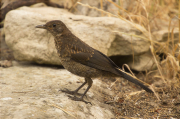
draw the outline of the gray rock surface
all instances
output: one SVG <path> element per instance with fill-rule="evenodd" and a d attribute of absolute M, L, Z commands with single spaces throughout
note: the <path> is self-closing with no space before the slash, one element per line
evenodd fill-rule
<path fill-rule="evenodd" d="M 22 7 L 17 10 L 12 10 L 6 15 L 5 22 L 4 26 L 7 45 L 13 50 L 15 59 L 21 61 L 27 61 L 36 62 L 42 64 L 51 64 L 60 65 L 60 61 L 56 52 L 52 35 L 45 30 L 35 28 L 36 25 L 44 24 L 51 20 L 62 20 L 69 28 L 73 33 L 88 44 L 94 48 L 99 50 L 105 54 L 109 56 L 121 55 L 125 56 L 130 55 L 134 55 L 138 56 L 148 51 L 149 51 L 150 42 L 138 37 L 134 37 L 129 35 L 121 34 L 116 31 L 118 31 L 130 34 L 134 34 L 141 37 L 145 37 L 142 32 L 139 31 L 128 23 L 122 20 L 117 18 L 107 17 L 90 17 L 78 15 L 74 15 L 66 10 L 62 9 L 55 8 L 49 7 L 36 7 L 39 5 L 34 5 L 37 6 L 32 8 L 28 7 Z M 147 62 L 143 63 L 140 62 L 142 60 L 139 60 L 141 66 L 142 67 L 148 64 Z M 146 33 L 144 29 L 138 25 L 136 26 Z M 139 69 L 141 72 L 145 70 L 134 67 L 135 69 Z"/>
<path fill-rule="evenodd" d="M 130 68 L 131 66 L 131 68 L 136 70 L 139 71 L 145 70 L 143 71 L 148 70 L 152 70 L 156 68 L 156 64 L 154 62 L 151 52 L 149 52 L 151 51 L 147 52 L 138 56 L 134 56 L 131 62 L 128 64 Z"/>
<path fill-rule="evenodd" d="M 173 27 L 173 32 L 172 29 L 169 33 L 168 28 L 154 32 L 154 34 L 153 32 L 154 40 L 158 42 L 161 47 L 161 51 L 160 48 L 156 46 L 155 49 L 155 51 L 158 51 L 158 53 L 162 53 L 166 54 L 167 53 L 167 45 L 169 46 L 168 50 L 169 50 L 168 52 L 174 52 L 175 48 L 176 49 L 175 54 L 176 58 L 179 54 L 180 48 L 178 47 L 177 46 L 179 42 L 179 29 L 175 27 Z M 164 47 L 165 45 L 166 47 Z"/>
<path fill-rule="evenodd" d="M 14 67 L 4 68 L 0 67 L 1 72 L 0 73 L 0 88 L 1 86 L 0 95 L 0 111 L 1 109 L 0 118 L 3 119 L 46 119 L 107 119 L 114 118 L 114 114 L 112 112 L 111 106 L 103 103 L 103 93 L 109 95 L 113 93 L 106 87 L 110 87 L 107 84 L 103 83 L 99 80 L 95 79 L 92 88 L 88 91 L 86 100 L 90 101 L 93 104 L 85 104 L 84 102 L 80 102 L 74 101 L 68 98 L 67 94 L 63 93 L 64 92 L 58 91 L 66 88 L 70 90 L 73 90 L 80 85 L 81 85 L 84 79 L 77 76 L 73 75 L 64 69 L 58 69 L 55 67 L 45 67 L 24 63 L 13 62 Z M 86 87 L 84 87 L 83 90 L 80 90 L 80 93 L 82 93 Z"/>
<path fill-rule="evenodd" d="M 173 38 L 174 42 L 174 43 L 178 43 L 179 41 L 179 32 L 178 28 L 174 28 L 173 32 L 171 30 L 170 33 L 169 33 L 168 29 L 164 29 L 159 31 L 157 31 L 153 33 L 154 39 L 155 40 L 159 42 L 164 42 L 168 41 L 168 33 L 170 38 L 170 40 L 172 37 L 171 33 L 173 33 L 173 36 L 174 40 Z M 170 41 L 171 44 L 173 41 L 171 40 Z"/>

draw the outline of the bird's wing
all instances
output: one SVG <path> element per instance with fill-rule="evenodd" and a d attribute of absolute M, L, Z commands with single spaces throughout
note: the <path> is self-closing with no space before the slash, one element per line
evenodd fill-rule
<path fill-rule="evenodd" d="M 74 54 L 71 55 L 71 59 L 79 63 L 95 68 L 102 70 L 109 71 L 113 73 L 117 74 L 117 71 L 114 69 L 119 67 L 109 58 L 107 56 L 100 52 L 94 49 L 93 49 L 94 51 L 90 53 L 88 52 L 81 52 Z"/>

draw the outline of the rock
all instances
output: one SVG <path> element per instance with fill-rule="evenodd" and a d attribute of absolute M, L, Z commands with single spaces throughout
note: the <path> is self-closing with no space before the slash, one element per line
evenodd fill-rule
<path fill-rule="evenodd" d="M 60 61 L 55 49 L 54 42 L 52 35 L 45 30 L 35 28 L 36 25 L 44 24 L 49 21 L 54 20 L 60 20 L 64 22 L 73 33 L 88 44 L 94 48 L 99 50 L 105 54 L 109 56 L 122 55 L 124 56 L 135 55 L 137 56 L 148 51 L 149 51 L 150 42 L 140 37 L 146 37 L 141 31 L 146 34 L 146 30 L 140 26 L 136 24 L 136 28 L 137 27 L 142 30 L 139 31 L 134 27 L 128 23 L 120 19 L 111 17 L 90 17 L 78 15 L 74 15 L 66 10 L 65 9 L 61 9 L 49 7 L 36 7 L 32 8 L 28 7 L 22 7 L 17 10 L 13 10 L 9 12 L 6 16 L 4 26 L 6 38 L 7 45 L 13 50 L 15 59 L 19 61 L 27 61 L 36 62 L 42 64 L 51 64 L 60 65 Z M 134 37 L 134 36 L 122 34 L 123 33 L 118 33 L 118 31 L 130 34 L 138 35 L 139 37 Z M 144 71 L 144 69 L 140 69 L 140 71 Z"/>
<path fill-rule="evenodd" d="M 132 58 L 132 61 L 127 64 L 133 69 L 137 71 L 142 71 L 143 68 L 144 71 L 148 70 L 152 70 L 156 68 L 156 63 L 155 65 L 154 60 L 150 51 L 148 52 L 147 52 L 138 56 L 134 56 L 134 63 Z"/>
<path fill-rule="evenodd" d="M 158 51 L 159 54 L 167 54 L 167 52 L 169 52 L 174 52 L 175 48 L 176 49 L 175 54 L 176 58 L 179 54 L 179 52 L 180 48 L 178 47 L 177 46 L 179 42 L 179 32 L 178 28 L 174 28 L 172 33 L 172 29 L 170 32 L 170 34 L 168 30 L 169 29 L 164 29 L 153 33 L 154 39 L 154 40 L 158 41 L 159 45 L 158 45 L 156 46 L 155 47 L 155 51 Z M 166 47 L 163 48 L 163 47 L 162 48 L 160 51 L 159 46 L 160 45 L 163 46 L 166 46 Z M 168 50 L 168 51 L 167 50 L 167 45 L 169 47 Z M 167 41 L 169 40 L 169 42 Z M 168 42 L 168 45 L 167 43 Z"/>
<path fill-rule="evenodd" d="M 108 50 L 107 55 L 109 56 L 124 55 L 124 56 L 131 55 L 139 55 L 148 51 L 149 49 L 149 45 L 150 47 L 149 41 L 143 39 L 137 38 L 136 37 L 132 38 L 130 36 L 124 35 L 117 33 L 114 38 L 112 42 L 111 41 L 111 46 L 106 50 Z M 132 31 L 125 31 L 123 32 L 128 32 L 128 33 Z M 143 36 L 142 33 L 141 35 Z M 140 33 L 139 34 L 140 36 Z"/>
<path fill-rule="evenodd" d="M 14 60 L 13 54 L 11 50 L 10 50 L 6 44 L 5 39 L 5 37 L 3 29 L 4 28 L 0 29 L 0 38 L 1 36 L 0 43 L 0 67 L 4 67 L 5 68 L 13 66 L 12 65 L 12 60 Z"/>
<path fill-rule="evenodd" d="M 106 14 L 98 10 L 92 8 L 93 7 L 98 9 L 102 9 L 103 11 L 108 12 L 112 14 L 115 14 L 116 16 L 117 13 L 123 15 L 121 14 L 125 15 L 124 12 L 124 10 L 121 10 L 116 6 L 110 2 L 108 1 L 91 0 L 81 0 L 80 3 L 91 6 L 91 8 L 87 7 L 88 6 L 84 6 L 80 4 L 78 4 L 74 6 L 75 3 L 71 3 L 74 1 L 67 0 L 65 1 L 68 1 L 69 5 L 67 6 L 71 6 L 71 9 L 70 9 L 73 13 L 77 15 L 81 15 L 95 17 L 109 16 L 109 14 Z M 137 1 L 129 0 L 123 0 L 119 1 L 117 0 L 113 0 L 112 2 L 126 10 L 133 7 L 133 6 L 137 5 L 136 2 Z M 55 0 L 52 2 L 59 3 Z"/>
<path fill-rule="evenodd" d="M 13 66 L 12 65 L 12 61 L 10 60 L 11 61 L 5 60 L 1 61 L 0 62 L 0 67 L 4 67 L 5 68 Z"/>
<path fill-rule="evenodd" d="M 142 71 L 143 68 L 143 71 L 152 70 L 156 69 L 156 64 L 154 62 L 154 58 L 153 60 L 152 55 L 150 51 L 148 51 L 148 52 L 140 54 L 141 55 L 137 55 L 131 56 L 133 55 L 125 56 L 117 56 L 109 57 L 115 62 L 116 62 L 117 65 L 120 66 L 124 67 L 123 65 L 128 64 L 129 67 L 134 70 L 138 71 Z M 158 57 L 156 60 L 160 61 L 159 60 Z M 128 66 L 125 66 L 125 68 L 126 67 Z"/>
<path fill-rule="evenodd" d="M 77 6 L 73 9 L 76 9 L 72 12 L 77 15 L 81 15 L 94 17 L 98 17 L 102 16 L 101 17 L 105 15 L 106 16 L 108 15 L 100 12 L 100 11 L 90 8 L 86 6 L 83 6 L 79 4 L 77 4 Z M 81 0 L 83 1 L 79 1 L 83 4 L 88 5 L 92 7 L 94 7 L 100 9 L 101 9 L 100 1 L 96 0 L 89 0 L 91 1 L 87 0 Z M 104 10 L 111 13 L 115 11 L 118 11 L 118 8 L 114 7 L 112 4 L 108 2 L 102 2 L 103 6 L 102 4 L 103 10 Z M 113 11 L 112 9 L 108 10 L 108 8 L 112 8 L 112 5 L 113 7 Z"/>
<path fill-rule="evenodd" d="M 109 95 L 113 93 L 110 89 L 107 89 L 108 85 L 104 83 L 104 84 L 99 80 L 94 80 L 92 88 L 88 91 L 86 100 L 90 101 L 93 104 L 85 104 L 84 102 L 74 101 L 68 98 L 67 94 L 66 94 L 59 90 L 66 88 L 70 90 L 75 90 L 84 80 L 77 76 L 73 75 L 64 69 L 58 69 L 54 67 L 43 67 L 30 64 L 25 62 L 21 63 L 13 62 L 14 67 L 4 68 L 0 67 L 1 73 L 1 79 L 0 88 L 1 86 L 0 95 L 0 101 L 1 101 L 0 105 L 1 115 L 0 113 L 2 119 L 9 118 L 18 118 L 23 119 L 27 118 L 40 119 L 45 119 L 49 118 L 54 119 L 58 118 L 59 119 L 75 119 L 73 118 L 82 119 L 108 119 L 115 118 L 114 114 L 112 113 L 111 106 L 103 102 L 103 98 L 104 93 Z M 80 90 L 81 94 L 84 90 Z M 81 83 L 77 82 L 81 81 Z"/>
<path fill-rule="evenodd" d="M 172 31 L 170 31 L 170 34 L 168 30 L 169 29 L 162 29 L 164 30 L 157 31 L 153 33 L 153 35 L 155 39 L 153 39 L 159 42 L 164 42 L 168 41 L 168 35 L 169 33 L 170 43 L 172 43 L 173 42 L 171 38 L 172 38 L 172 34 L 171 36 Z M 173 31 L 173 38 L 175 39 L 173 39 L 175 44 L 179 42 L 179 33 L 178 28 L 175 28 Z"/>

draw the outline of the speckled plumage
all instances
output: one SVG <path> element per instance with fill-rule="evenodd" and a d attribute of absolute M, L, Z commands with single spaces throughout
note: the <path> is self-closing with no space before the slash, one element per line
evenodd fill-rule
<path fill-rule="evenodd" d="M 95 49 L 94 49 L 87 44 L 82 41 L 77 37 L 71 33 L 71 32 L 66 26 L 64 23 L 58 20 L 54 20 L 49 22 L 44 25 L 35 26 L 38 28 L 42 28 L 47 30 L 51 32 L 51 33 L 54 37 L 55 45 L 62 64 L 64 67 L 66 69 L 72 73 L 79 76 L 84 77 L 85 77 L 85 82 L 77 89 L 72 93 L 76 93 L 87 83 L 88 83 L 88 87 L 84 93 L 81 97 L 82 98 L 76 98 L 76 100 L 84 101 L 83 98 L 84 96 L 90 88 L 92 84 L 92 78 L 104 76 L 106 77 L 113 76 L 121 76 L 130 81 L 140 86 L 148 92 L 153 92 L 147 86 L 149 85 L 147 84 L 146 84 L 140 80 L 134 77 L 128 73 L 122 70 L 112 61 L 107 56 Z"/>

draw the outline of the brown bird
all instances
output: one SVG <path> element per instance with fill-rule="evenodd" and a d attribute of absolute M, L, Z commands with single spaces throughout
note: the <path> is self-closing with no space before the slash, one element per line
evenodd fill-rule
<path fill-rule="evenodd" d="M 55 45 L 61 62 L 65 69 L 76 75 L 80 76 L 85 78 L 85 82 L 78 88 L 74 91 L 69 91 L 69 93 L 73 94 L 77 94 L 78 91 L 87 83 L 88 83 L 88 87 L 80 98 L 77 98 L 75 95 L 73 99 L 77 101 L 82 101 L 86 102 L 83 98 L 88 91 L 91 87 L 93 82 L 91 78 L 102 77 L 100 76 L 107 77 L 113 76 L 120 77 L 118 76 L 123 77 L 128 80 L 138 85 L 148 92 L 152 93 L 152 90 L 148 88 L 148 84 L 146 84 L 140 80 L 128 73 L 119 68 L 112 60 L 105 55 L 99 51 L 91 47 L 73 34 L 71 32 L 62 21 L 58 20 L 54 20 L 46 23 L 47 24 L 35 26 L 37 27 L 35 28 L 40 28 L 48 30 L 54 37 Z"/>

